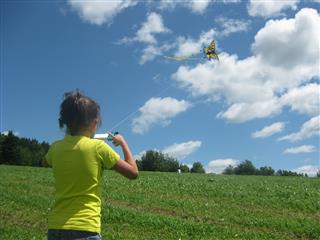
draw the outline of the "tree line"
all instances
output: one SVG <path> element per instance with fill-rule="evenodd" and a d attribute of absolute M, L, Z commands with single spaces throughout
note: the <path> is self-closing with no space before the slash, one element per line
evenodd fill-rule
<path fill-rule="evenodd" d="M 223 174 L 228 175 L 254 175 L 273 176 L 273 175 L 280 176 L 309 176 L 306 174 L 298 173 L 291 171 L 278 169 L 280 170 L 276 171 L 271 167 L 269 166 L 259 167 L 261 168 L 256 168 L 251 161 L 247 160 L 245 160 L 234 167 L 234 166 L 230 165 L 226 168 L 224 169 Z M 317 176 L 320 176 L 320 172 L 318 172 Z"/>
<path fill-rule="evenodd" d="M 49 148 L 49 144 L 45 142 L 41 143 L 34 139 L 22 138 L 14 135 L 12 131 L 9 131 L 8 134 L 0 134 L 0 164 L 14 165 L 37 166 L 45 166 L 45 155 Z"/>
<path fill-rule="evenodd" d="M 41 142 L 41 143 L 34 139 L 22 138 L 14 135 L 12 131 L 9 131 L 8 134 L 0 134 L 0 164 L 16 165 L 37 166 L 41 167 L 46 166 L 45 157 L 50 145 L 46 142 Z M 140 157 L 142 158 L 136 160 L 139 171 L 179 172 L 180 171 L 183 173 L 205 173 L 205 169 L 201 162 L 194 162 L 191 168 L 186 165 L 181 163 L 175 158 L 161 152 L 153 150 L 148 150 Z M 267 166 L 256 168 L 251 161 L 246 160 L 235 166 L 230 165 L 221 173 L 227 175 L 256 175 L 271 176 L 275 175 L 280 176 L 306 176 L 308 175 L 286 170 L 281 170 L 275 171 L 272 167 Z M 320 177 L 320 169 L 317 174 L 317 177 Z"/>
<path fill-rule="evenodd" d="M 40 142 L 34 139 L 22 138 L 14 135 L 12 131 L 9 131 L 8 134 L 0 134 L 0 164 L 14 165 L 35 166 L 42 167 L 47 165 L 45 161 L 45 156 L 48 150 L 50 145 L 46 142 Z M 150 150 L 143 155 L 140 160 L 137 160 L 137 164 L 140 171 L 149 171 L 172 172 L 177 172 L 179 168 L 181 172 L 205 173 L 203 165 L 199 162 L 194 163 L 191 169 L 186 165 L 181 164 L 174 158 L 160 152 L 156 151 Z"/>
<path fill-rule="evenodd" d="M 179 168 L 182 173 L 205 173 L 205 170 L 203 166 L 200 162 L 195 162 L 191 168 L 191 169 L 187 165 L 179 163 L 180 162 L 176 159 L 168 155 L 161 152 L 152 150 L 147 150 L 141 157 L 141 158 L 136 160 L 137 165 L 139 170 L 142 171 L 149 171 L 170 172 L 179 172 Z"/>

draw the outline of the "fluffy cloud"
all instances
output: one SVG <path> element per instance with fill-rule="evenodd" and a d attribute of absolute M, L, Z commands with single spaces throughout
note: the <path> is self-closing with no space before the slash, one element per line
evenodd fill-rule
<path fill-rule="evenodd" d="M 157 56 L 161 55 L 163 52 L 168 50 L 173 47 L 173 45 L 165 44 L 161 45 L 157 44 L 158 42 L 155 36 L 156 34 L 167 33 L 171 31 L 164 25 L 162 15 L 152 12 L 147 15 L 146 21 L 142 23 L 140 28 L 136 32 L 134 37 L 130 38 L 131 37 L 126 37 L 122 38 L 119 42 L 121 44 L 126 44 L 134 42 L 138 42 L 147 44 L 147 46 L 142 50 L 142 54 L 139 63 L 143 64 L 154 59 Z"/>
<path fill-rule="evenodd" d="M 204 0 L 200 1 L 194 0 L 189 3 L 189 7 L 193 12 L 198 13 L 203 13 L 210 4 L 213 1 L 209 0 Z"/>
<path fill-rule="evenodd" d="M 154 34 L 163 33 L 169 32 L 169 29 L 164 26 L 162 16 L 154 12 L 150 12 L 152 13 L 148 14 L 146 22 L 143 23 L 140 29 L 136 32 L 136 36 L 135 38 L 137 41 L 152 44 L 156 44 L 157 42 L 154 36 Z"/>
<path fill-rule="evenodd" d="M 286 69 L 290 69 L 298 66 L 306 68 L 310 65 L 314 68 L 315 63 L 318 63 L 319 55 L 319 35 L 318 28 L 320 23 L 319 16 L 316 10 L 307 8 L 299 11 L 293 19 L 269 20 L 264 27 L 256 34 L 254 43 L 252 47 L 254 54 L 260 57 L 267 63 L 273 66 L 278 66 Z M 305 69 L 305 73 L 299 73 L 302 74 L 306 74 L 311 70 Z"/>
<path fill-rule="evenodd" d="M 199 148 L 201 147 L 202 142 L 200 141 L 189 141 L 187 142 L 179 143 L 175 143 L 163 149 L 162 152 L 168 154 L 168 155 L 178 159 L 179 160 L 181 160 L 195 151 Z"/>
<path fill-rule="evenodd" d="M 268 137 L 276 133 L 282 132 L 285 126 L 285 123 L 281 122 L 277 122 L 265 127 L 261 130 L 257 131 L 253 133 L 252 132 L 252 137 L 255 138 L 263 138 Z"/>
<path fill-rule="evenodd" d="M 219 32 L 219 36 L 228 36 L 233 33 L 239 32 L 243 32 L 248 31 L 249 27 L 251 22 L 246 20 L 235 19 L 231 19 L 223 17 L 220 17 L 215 20 L 215 22 L 220 26 L 221 30 Z"/>
<path fill-rule="evenodd" d="M 140 114 L 139 116 L 133 119 L 132 124 L 132 129 L 134 133 L 142 134 L 148 131 L 151 126 L 159 124 L 165 126 L 171 123 L 171 118 L 172 118 L 185 111 L 191 107 L 190 103 L 184 100 L 179 101 L 179 100 L 169 97 L 164 98 L 152 98 L 145 103 L 139 110 Z"/>
<path fill-rule="evenodd" d="M 157 56 L 162 54 L 162 52 L 160 48 L 156 46 L 152 45 L 149 45 L 142 50 L 142 55 L 139 61 L 139 65 L 140 63 L 141 65 L 149 61 L 151 61 Z"/>
<path fill-rule="evenodd" d="M 283 107 L 287 105 L 293 110 L 303 113 L 308 113 L 313 112 L 316 107 L 316 100 L 311 100 L 311 97 L 304 99 L 301 104 L 296 102 L 292 97 L 299 95 L 303 96 L 311 91 L 314 96 L 318 85 L 312 85 L 300 86 L 314 77 L 318 77 L 319 53 L 318 43 L 319 39 L 318 32 L 319 16 L 316 10 L 312 9 L 301 9 L 293 19 L 270 20 L 266 24 L 256 35 L 252 48 L 254 55 L 244 59 L 240 59 L 235 55 L 230 55 L 226 53 L 220 53 L 220 62 L 207 62 L 198 64 L 194 67 L 186 66 L 180 66 L 172 76 L 180 86 L 188 91 L 194 96 L 204 96 L 213 101 L 224 99 L 228 108 L 219 113 L 218 117 L 226 119 L 233 122 L 242 122 L 257 118 L 264 118 L 280 113 Z M 291 46 L 295 46 L 299 49 L 297 55 Z M 300 95 L 293 91 L 294 87 L 298 92 L 302 91 Z"/>
<path fill-rule="evenodd" d="M 69 3 L 72 9 L 76 11 L 79 15 L 83 21 L 87 22 L 92 24 L 101 25 L 105 23 L 111 23 L 113 18 L 122 11 L 127 8 L 136 5 L 137 1 L 126 0 L 110 1 L 87 1 L 73 0 L 69 0 Z"/>
<path fill-rule="evenodd" d="M 198 1 L 200 0 L 183 1 L 165 0 L 161 0 L 159 4 L 159 8 L 162 9 L 173 9 L 178 6 L 182 6 L 187 8 L 191 10 L 193 12 L 199 14 L 204 13 L 205 11 L 212 2 L 212 0 L 204 0 Z"/>
<path fill-rule="evenodd" d="M 213 160 L 209 162 L 207 166 L 205 168 L 207 173 L 222 173 L 224 169 L 230 165 L 232 166 L 236 166 L 237 165 L 239 161 L 234 159 L 216 159 L 218 160 Z"/>
<path fill-rule="evenodd" d="M 232 104 L 226 111 L 219 112 L 217 115 L 218 118 L 223 118 L 236 123 L 240 123 L 248 121 L 257 118 L 263 118 L 271 116 L 278 114 L 281 110 L 281 106 L 278 104 L 276 99 L 271 99 L 269 100 L 263 101 L 259 101 L 252 103 L 246 103 L 244 102 Z"/>
<path fill-rule="evenodd" d="M 260 1 L 254 0 L 250 0 L 249 4 L 248 5 L 248 11 L 249 15 L 254 16 L 269 17 L 283 15 L 283 11 L 286 9 L 290 9 L 294 10 L 297 8 L 298 0 L 282 0 L 280 1 L 276 0 Z"/>
<path fill-rule="evenodd" d="M 293 171 L 295 172 L 304 174 L 308 174 L 308 176 L 316 176 L 316 175 L 320 168 L 318 167 L 320 166 L 308 165 L 304 165 L 306 166 L 302 166 L 292 170 Z"/>
<path fill-rule="evenodd" d="M 134 37 L 130 38 L 129 37 L 125 37 L 118 42 L 123 43 L 139 42 L 149 44 L 157 44 L 157 41 L 154 35 L 157 34 L 170 32 L 170 30 L 164 25 L 162 16 L 160 14 L 153 12 L 152 12 L 147 15 L 147 17 L 146 21 L 142 23 L 140 28 L 136 32 Z"/>
<path fill-rule="evenodd" d="M 311 83 L 298 88 L 295 88 L 291 89 L 285 94 L 281 97 L 280 102 L 281 105 L 290 107 L 292 111 L 294 111 L 298 112 L 302 114 L 305 114 L 313 116 L 318 115 L 320 114 L 320 108 L 319 110 L 320 104 L 320 97 L 319 99 L 320 92 L 320 88 L 319 84 Z"/>
<path fill-rule="evenodd" d="M 287 154 L 291 154 L 308 153 L 315 152 L 316 150 L 315 146 L 309 145 L 304 145 L 297 147 L 288 148 L 282 153 Z"/>
<path fill-rule="evenodd" d="M 158 56 L 162 55 L 164 51 L 167 51 L 173 47 L 173 46 L 169 44 L 166 44 L 162 45 L 157 45 L 159 46 L 153 45 L 148 45 L 142 50 L 142 54 L 140 60 L 139 59 L 139 64 L 141 64 L 141 65 L 149 61 L 151 61 L 155 59 Z"/>
<path fill-rule="evenodd" d="M 277 140 L 281 141 L 284 140 L 288 140 L 291 142 L 293 142 L 309 138 L 320 134 L 320 115 L 310 119 L 310 120 L 304 123 L 301 128 L 300 131 L 282 137 Z"/>

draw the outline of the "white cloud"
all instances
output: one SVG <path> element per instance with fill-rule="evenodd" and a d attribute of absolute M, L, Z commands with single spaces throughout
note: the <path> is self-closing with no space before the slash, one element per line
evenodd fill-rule
<path fill-rule="evenodd" d="M 282 96 L 280 100 L 282 105 L 285 105 L 290 106 L 292 111 L 295 111 L 303 114 L 307 114 L 312 116 L 319 115 L 320 113 L 320 89 L 319 84 L 312 83 L 301 87 L 297 88 L 290 89 L 287 93 Z"/>
<path fill-rule="evenodd" d="M 303 146 L 289 148 L 285 149 L 284 154 L 291 154 L 308 153 L 315 152 L 316 150 L 315 146 L 309 145 L 301 145 Z"/>
<path fill-rule="evenodd" d="M 306 166 L 302 166 L 292 170 L 294 172 L 305 174 L 308 174 L 308 176 L 316 176 L 316 175 L 320 168 L 318 167 L 320 166 L 308 165 L 304 165 Z"/>
<path fill-rule="evenodd" d="M 257 118 L 263 118 L 272 116 L 278 114 L 281 110 L 281 106 L 278 104 L 276 99 L 272 99 L 270 100 L 263 101 L 259 101 L 252 103 L 246 103 L 244 102 L 232 104 L 226 111 L 219 112 L 217 115 L 218 118 L 223 118 L 236 123 L 240 123 L 248 121 Z"/>
<path fill-rule="evenodd" d="M 233 19 L 231 19 L 223 17 L 220 17 L 215 20 L 215 22 L 219 25 L 221 29 L 219 32 L 219 36 L 228 36 L 233 33 L 239 32 L 243 32 L 248 31 L 249 27 L 251 22 L 247 20 Z"/>
<path fill-rule="evenodd" d="M 111 23 L 114 17 L 125 9 L 133 6 L 137 4 L 137 1 L 126 0 L 108 1 L 99 1 L 95 0 L 91 1 L 69 0 L 69 3 L 72 9 L 76 11 L 84 22 L 87 22 L 91 24 L 101 25 L 105 23 Z"/>
<path fill-rule="evenodd" d="M 316 9 L 306 8 L 299 11 L 293 19 L 270 20 L 266 23 L 265 27 L 259 30 L 255 37 L 255 41 L 252 47 L 252 49 L 256 56 L 261 57 L 263 61 L 273 66 L 277 66 L 289 70 L 298 66 L 304 67 L 313 66 L 308 72 L 308 68 L 301 70 L 300 74 L 307 74 L 312 68 L 316 68 L 318 75 L 319 73 L 319 33 L 318 28 L 320 24 L 319 16 Z M 304 73 L 301 71 L 307 71 Z"/>
<path fill-rule="evenodd" d="M 154 34 L 163 33 L 169 32 L 169 29 L 164 26 L 162 17 L 161 15 L 154 12 L 152 12 L 148 14 L 146 22 L 143 23 L 140 29 L 136 32 L 136 36 L 135 38 L 137 41 L 152 44 L 156 44 L 157 42 L 154 36 Z"/>
<path fill-rule="evenodd" d="M 175 45 L 169 44 L 164 44 L 160 45 L 155 37 L 156 34 L 161 34 L 170 32 L 170 30 L 164 25 L 162 16 L 159 13 L 152 12 L 147 15 L 146 21 L 142 23 L 140 28 L 136 32 L 134 37 L 130 38 L 131 37 L 125 37 L 118 41 L 118 43 L 123 44 L 128 44 L 134 42 L 138 42 L 143 43 L 148 45 L 142 50 L 142 55 L 138 63 L 143 64 L 149 61 L 151 61 L 157 56 L 162 55 L 163 51 L 166 51 L 172 48 Z"/>
<path fill-rule="evenodd" d="M 277 122 L 272 124 L 268 126 L 267 126 L 260 130 L 253 133 L 252 132 L 252 137 L 255 138 L 263 138 L 268 137 L 276 133 L 282 132 L 285 126 L 285 123 L 283 122 Z"/>
<path fill-rule="evenodd" d="M 209 0 L 192 0 L 194 1 L 190 1 L 188 5 L 191 10 L 195 13 L 199 13 L 200 14 L 204 12 L 210 4 L 213 1 Z"/>
<path fill-rule="evenodd" d="M 167 147 L 162 150 L 163 153 L 168 154 L 168 155 L 178 159 L 179 160 L 181 160 L 185 158 L 192 153 L 201 147 L 202 142 L 200 141 L 187 141 L 189 142 L 178 143 L 174 143 L 174 144 Z"/>
<path fill-rule="evenodd" d="M 188 66 L 180 66 L 172 76 L 179 86 L 187 90 L 195 97 L 204 96 L 213 101 L 224 100 L 228 108 L 220 112 L 217 116 L 233 122 L 244 122 L 252 119 L 268 117 L 280 113 L 284 106 L 290 106 L 292 110 L 302 113 L 312 113 L 316 107 L 316 100 L 309 98 L 303 98 L 303 103 L 297 103 L 292 97 L 311 93 L 314 97 L 317 86 L 313 85 L 300 87 L 314 77 L 319 77 L 319 38 L 318 34 L 319 16 L 315 9 L 302 9 L 292 19 L 270 20 L 256 35 L 252 47 L 254 55 L 241 60 L 235 55 L 230 55 L 226 53 L 220 53 L 220 61 L 200 63 L 194 67 Z M 298 48 L 292 50 L 291 45 Z M 294 92 L 294 88 L 301 94 Z"/>
<path fill-rule="evenodd" d="M 230 165 L 232 166 L 236 166 L 237 165 L 239 161 L 234 159 L 217 159 L 209 162 L 207 166 L 205 167 L 206 171 L 206 173 L 222 173 L 224 169 Z"/>
<path fill-rule="evenodd" d="M 288 140 L 291 142 L 293 142 L 309 138 L 320 134 L 320 115 L 312 118 L 308 121 L 303 124 L 299 132 L 293 133 L 282 137 L 278 139 L 280 141 L 284 140 Z"/>
<path fill-rule="evenodd" d="M 167 44 L 163 44 L 165 45 L 157 45 L 159 46 L 153 45 L 148 45 L 142 50 L 142 54 L 140 60 L 139 59 L 139 64 L 145 64 L 146 62 L 154 60 L 156 57 L 162 55 L 164 51 L 166 51 L 172 48 L 174 46 Z"/>
<path fill-rule="evenodd" d="M 142 55 L 139 61 L 139 64 L 143 64 L 149 61 L 151 61 L 157 56 L 161 55 L 162 53 L 161 49 L 160 48 L 153 45 L 148 45 L 147 47 L 142 50 Z"/>
<path fill-rule="evenodd" d="M 247 7 L 249 15 L 254 16 L 269 17 L 283 15 L 283 11 L 287 9 L 289 9 L 296 10 L 297 8 L 298 0 L 280 0 L 282 1 L 276 0 L 261 1 L 255 0 L 250 0 L 250 1 Z"/>
<path fill-rule="evenodd" d="M 161 0 L 158 5 L 159 8 L 163 10 L 166 9 L 172 10 L 176 7 L 178 6 L 185 7 L 189 9 L 194 13 L 201 14 L 205 12 L 205 11 L 209 6 L 212 2 L 212 0 L 197 0 L 183 1 L 165 0 Z"/>
<path fill-rule="evenodd" d="M 171 123 L 171 118 L 172 118 L 185 111 L 191 107 L 191 104 L 187 101 L 183 100 L 179 100 L 169 97 L 164 98 L 151 98 L 139 109 L 140 115 L 132 120 L 132 131 L 135 133 L 142 134 L 148 131 L 152 125 L 159 125 L 165 126 Z"/>
<path fill-rule="evenodd" d="M 241 3 L 241 0 L 221 0 L 222 3 L 226 4 L 230 4 Z"/>
<path fill-rule="evenodd" d="M 135 34 L 135 36 L 131 38 L 127 37 L 122 38 L 119 42 L 120 43 L 124 43 L 139 42 L 149 44 L 157 44 L 157 41 L 154 34 L 167 33 L 171 31 L 164 25 L 162 16 L 160 14 L 153 12 L 152 12 L 147 15 L 147 17 L 146 21 L 142 23 L 140 28 L 139 28 Z"/>

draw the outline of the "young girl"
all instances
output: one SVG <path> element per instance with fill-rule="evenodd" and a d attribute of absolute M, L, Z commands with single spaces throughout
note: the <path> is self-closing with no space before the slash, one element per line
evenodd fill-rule
<path fill-rule="evenodd" d="M 65 240 L 78 239 L 97 240 L 101 239 L 100 233 L 101 229 L 100 216 L 101 218 L 101 208 L 102 176 L 104 169 L 111 169 L 115 170 L 129 179 L 135 179 L 138 175 L 138 168 L 127 144 L 123 136 L 119 134 L 113 137 L 113 143 L 117 145 L 121 146 L 124 156 L 124 160 L 107 144 L 103 141 L 92 138 L 96 132 L 97 126 L 101 125 L 100 108 L 95 101 L 78 91 L 70 92 L 64 94 L 64 99 L 60 107 L 60 115 L 59 122 L 60 128 L 66 128 L 66 134 L 63 139 L 55 142 L 51 145 L 46 157 L 48 164 L 52 166 L 55 183 L 55 202 L 48 218 L 48 240 L 55 240 L 61 239 Z"/>

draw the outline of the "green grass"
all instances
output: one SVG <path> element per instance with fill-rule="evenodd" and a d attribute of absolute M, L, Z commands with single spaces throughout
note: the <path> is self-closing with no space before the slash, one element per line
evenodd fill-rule
<path fill-rule="evenodd" d="M 105 195 L 102 216 L 102 233 L 103 239 L 109 240 L 175 239 L 268 239 L 290 240 L 299 239 L 320 239 L 320 178 L 284 177 L 238 176 L 141 172 L 138 180 L 130 181 L 112 171 L 106 171 L 104 176 L 105 184 Z M 6 166 L 0 165 L 1 182 L 0 189 L 0 239 L 46 239 L 47 221 L 47 214 L 52 203 L 53 185 L 53 177 L 50 169 L 26 167 Z"/>

